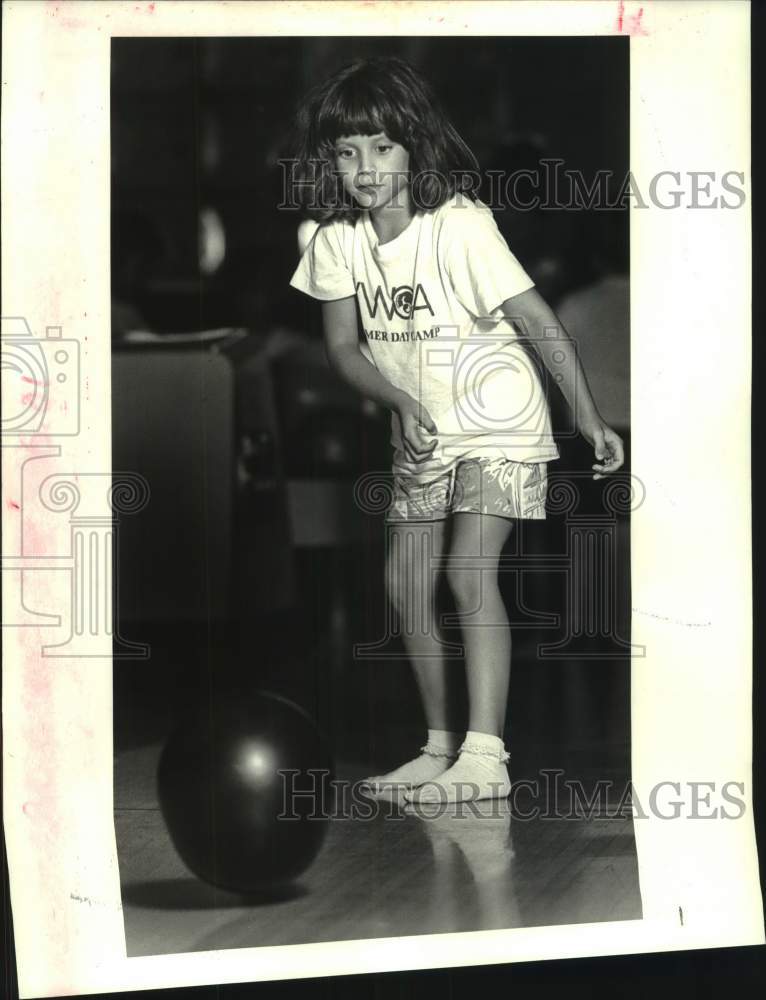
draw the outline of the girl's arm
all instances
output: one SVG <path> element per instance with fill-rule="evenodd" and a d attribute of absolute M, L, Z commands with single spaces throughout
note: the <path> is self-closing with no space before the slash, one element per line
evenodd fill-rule
<path fill-rule="evenodd" d="M 429 456 L 437 442 L 425 442 L 420 429 L 422 425 L 434 435 L 436 427 L 425 407 L 407 393 L 393 386 L 362 353 L 359 346 L 356 305 L 355 296 L 322 302 L 322 312 L 326 354 L 331 368 L 344 380 L 364 396 L 398 413 L 401 420 L 405 448 L 411 460 L 421 461 Z"/>
<path fill-rule="evenodd" d="M 505 316 L 512 321 L 516 321 L 534 345 L 549 371 L 559 376 L 558 384 L 574 415 L 577 428 L 594 448 L 598 464 L 592 466 L 596 473 L 593 478 L 597 479 L 620 468 L 625 460 L 622 440 L 602 419 L 595 404 L 573 342 L 558 317 L 536 290 L 532 288 L 505 301 L 502 306 Z M 556 329 L 556 336 L 545 336 L 545 330 Z"/>

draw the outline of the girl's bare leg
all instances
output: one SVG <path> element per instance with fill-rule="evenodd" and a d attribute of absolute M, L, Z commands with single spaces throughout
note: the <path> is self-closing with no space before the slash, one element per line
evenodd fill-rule
<path fill-rule="evenodd" d="M 389 524 L 386 576 L 388 596 L 395 610 L 406 652 L 411 663 L 421 698 L 429 734 L 427 742 L 433 749 L 442 749 L 445 755 L 421 754 L 393 771 L 368 779 L 370 784 L 416 786 L 440 774 L 454 761 L 465 730 L 465 708 L 460 704 L 462 691 L 462 660 L 445 657 L 446 640 L 440 622 L 438 600 L 439 577 L 433 563 L 443 554 L 446 520 Z"/>
<path fill-rule="evenodd" d="M 454 515 L 453 536 L 449 554 L 447 577 L 462 628 L 469 704 L 468 736 L 459 760 L 435 781 L 431 781 L 418 792 L 406 797 L 416 801 L 456 801 L 469 798 L 501 797 L 510 791 L 502 738 L 510 679 L 511 637 L 507 614 L 498 583 L 498 559 L 513 525 L 512 520 L 496 516 L 461 512 Z"/>

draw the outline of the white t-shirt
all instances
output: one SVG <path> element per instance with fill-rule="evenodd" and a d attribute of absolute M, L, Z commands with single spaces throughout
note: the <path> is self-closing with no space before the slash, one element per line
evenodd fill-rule
<path fill-rule="evenodd" d="M 554 459 L 560 455 L 552 434 L 549 411 L 540 376 L 540 359 L 499 308 L 504 301 L 532 287 L 533 283 L 509 249 L 488 207 L 458 194 L 435 211 L 417 211 L 406 229 L 393 240 L 381 245 L 366 211 L 355 222 L 337 221 L 318 226 L 302 257 L 290 285 L 318 299 L 327 301 L 356 295 L 363 334 L 362 351 L 388 381 L 422 402 L 437 425 L 437 445 L 429 461 L 411 464 L 403 450 L 399 417 L 392 412 L 393 467 L 422 483 L 434 479 L 466 457 L 504 457 L 529 464 Z"/>

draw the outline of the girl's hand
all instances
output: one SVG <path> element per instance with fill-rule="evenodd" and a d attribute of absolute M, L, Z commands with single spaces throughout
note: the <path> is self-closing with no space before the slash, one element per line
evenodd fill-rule
<path fill-rule="evenodd" d="M 580 433 L 593 445 L 598 463 L 591 466 L 596 472 L 592 479 L 597 480 L 618 470 L 624 464 L 624 451 L 622 439 L 607 425 L 602 421 L 597 419 L 580 425 Z"/>
<path fill-rule="evenodd" d="M 426 408 L 411 396 L 405 395 L 396 408 L 400 419 L 404 449 L 410 461 L 417 463 L 424 461 L 430 457 L 437 443 L 436 437 L 429 443 L 427 433 L 437 435 L 437 428 Z"/>

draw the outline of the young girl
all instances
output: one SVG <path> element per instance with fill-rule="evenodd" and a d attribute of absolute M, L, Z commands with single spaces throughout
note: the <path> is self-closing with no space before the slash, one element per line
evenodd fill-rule
<path fill-rule="evenodd" d="M 507 796 L 510 791 L 503 734 L 510 669 L 511 636 L 497 575 L 498 558 L 517 518 L 545 518 L 546 462 L 559 457 L 535 360 L 538 354 L 552 373 L 573 410 L 579 431 L 595 449 L 594 479 L 618 469 L 623 463 L 622 441 L 598 414 L 572 342 L 500 235 L 490 210 L 471 194 L 479 178 L 477 162 L 415 70 L 399 58 L 356 61 L 311 93 L 302 108 L 298 174 L 305 206 L 319 223 L 303 223 L 298 234 L 303 256 L 290 284 L 321 301 L 328 361 L 341 378 L 392 412 L 393 499 L 386 516 L 388 533 L 387 592 L 397 612 L 423 704 L 429 734 L 420 754 L 390 773 L 367 779 L 372 788 L 400 786 L 406 799 L 449 802 Z M 462 626 L 468 706 L 461 705 L 454 660 L 445 656 L 433 567 L 446 564 L 446 576 Z"/>

